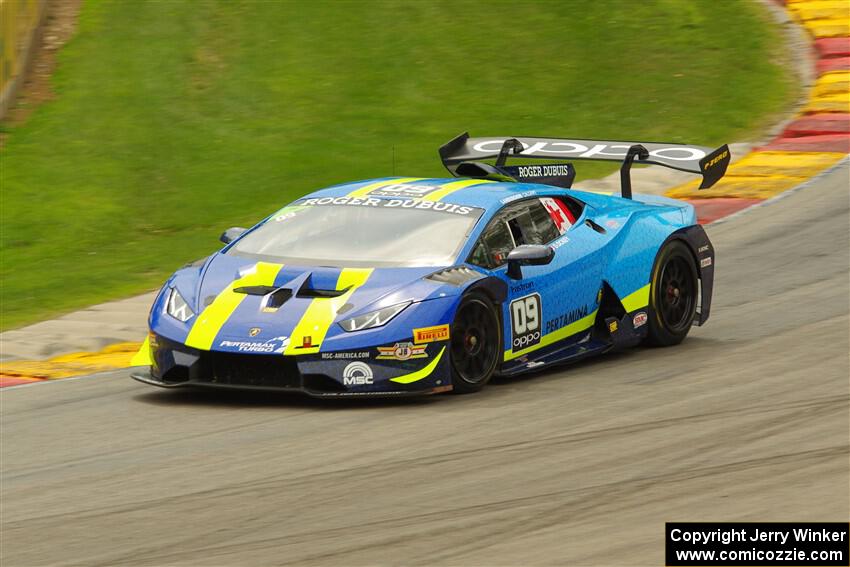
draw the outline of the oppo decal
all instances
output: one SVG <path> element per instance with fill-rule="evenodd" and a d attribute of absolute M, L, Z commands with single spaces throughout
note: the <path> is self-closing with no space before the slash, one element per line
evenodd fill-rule
<path fill-rule="evenodd" d="M 522 143 L 524 149 L 521 155 L 547 155 L 564 157 L 587 158 L 598 156 L 617 158 L 625 158 L 626 153 L 631 146 L 627 144 L 611 144 L 597 143 L 590 147 L 575 142 L 555 141 L 539 141 L 532 144 Z M 692 161 L 701 159 L 706 156 L 705 152 L 697 148 L 691 147 L 678 147 L 672 146 L 650 150 L 649 155 L 653 157 L 676 161 Z M 483 153 L 494 153 L 499 152 L 504 142 L 503 138 L 479 142 L 472 147 L 475 151 Z M 622 150 L 612 152 L 607 150 Z"/>

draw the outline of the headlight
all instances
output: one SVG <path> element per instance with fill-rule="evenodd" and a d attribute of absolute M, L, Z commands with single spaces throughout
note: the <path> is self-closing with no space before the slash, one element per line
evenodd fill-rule
<path fill-rule="evenodd" d="M 356 317 L 344 320 L 339 323 L 344 330 L 350 332 L 379 327 L 384 325 L 397 315 L 413 302 L 409 301 L 407 302 L 398 304 L 375 311 Z"/>
<path fill-rule="evenodd" d="M 182 322 L 188 321 L 194 314 L 186 301 L 179 293 L 176 288 L 171 288 L 169 294 L 166 304 L 166 312 L 171 316 Z"/>

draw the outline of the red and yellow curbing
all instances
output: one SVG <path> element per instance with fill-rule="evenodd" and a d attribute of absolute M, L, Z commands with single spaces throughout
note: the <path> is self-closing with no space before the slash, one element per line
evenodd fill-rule
<path fill-rule="evenodd" d="M 39 381 L 56 379 L 89 374 L 123 368 L 134 365 L 134 358 L 140 351 L 141 343 L 130 342 L 111 345 L 98 352 L 81 352 L 66 354 L 46 360 L 37 361 L 33 360 L 17 360 L 0 362 L 0 387 L 10 386 Z"/>
<path fill-rule="evenodd" d="M 667 196 L 687 200 L 695 206 L 701 223 L 716 221 L 720 213 L 729 214 L 775 196 L 826 170 L 850 153 L 850 17 L 847 0 L 788 0 L 786 6 L 789 12 L 809 33 L 814 40 L 819 58 L 817 69 L 820 74 L 800 115 L 775 139 L 730 166 L 725 177 L 709 190 L 699 191 L 696 183 L 687 183 L 665 192 Z"/>

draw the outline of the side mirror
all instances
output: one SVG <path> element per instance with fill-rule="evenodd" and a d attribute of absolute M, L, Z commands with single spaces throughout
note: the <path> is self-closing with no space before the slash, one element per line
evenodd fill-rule
<path fill-rule="evenodd" d="M 508 266 L 507 275 L 513 279 L 522 279 L 521 265 L 545 265 L 550 263 L 553 259 L 555 254 L 554 249 L 546 245 L 521 245 L 512 250 L 507 257 Z"/>
<path fill-rule="evenodd" d="M 231 227 L 222 233 L 219 239 L 222 243 L 226 244 L 230 243 L 239 237 L 247 231 L 247 228 L 235 227 Z"/>

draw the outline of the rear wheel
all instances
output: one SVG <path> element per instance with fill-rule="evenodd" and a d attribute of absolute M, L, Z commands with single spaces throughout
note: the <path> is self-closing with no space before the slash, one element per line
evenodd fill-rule
<path fill-rule="evenodd" d="M 473 293 L 462 298 L 451 327 L 451 358 L 453 381 L 453 392 L 458 393 L 470 393 L 480 390 L 491 378 L 497 366 L 501 347 L 501 329 L 497 312 L 491 301 L 483 294 Z"/>
<path fill-rule="evenodd" d="M 681 343 L 687 335 L 692 325 L 695 316 L 698 294 L 698 276 L 694 258 L 687 246 L 680 241 L 672 241 L 663 248 L 657 259 L 654 267 L 650 291 L 650 306 L 649 329 L 647 343 L 656 346 L 669 346 Z"/>

